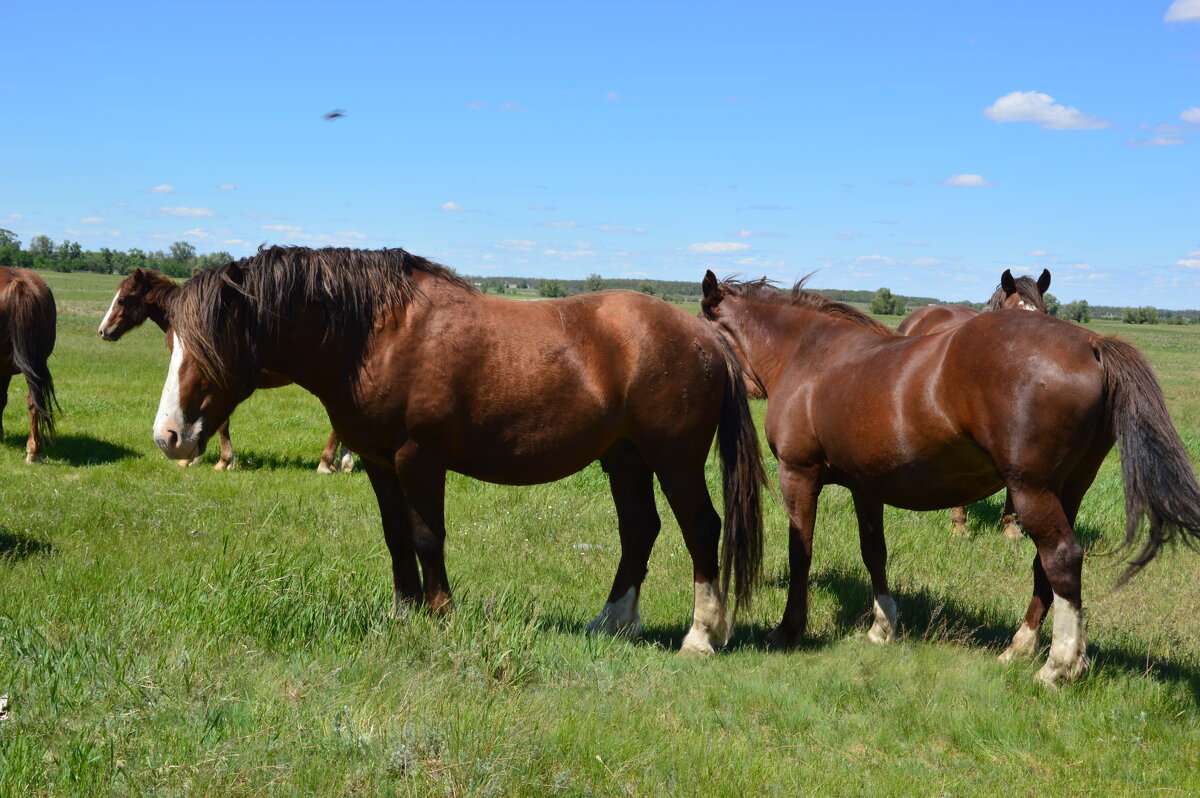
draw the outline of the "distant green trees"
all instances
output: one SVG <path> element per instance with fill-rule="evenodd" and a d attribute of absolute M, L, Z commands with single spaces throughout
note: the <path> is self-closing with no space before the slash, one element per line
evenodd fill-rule
<path fill-rule="evenodd" d="M 541 280 L 538 287 L 538 292 L 540 296 L 550 298 L 565 297 L 565 292 L 561 284 L 556 280 Z"/>
<path fill-rule="evenodd" d="M 103 247 L 98 250 L 84 250 L 79 242 L 64 240 L 56 245 L 47 235 L 34 236 L 23 250 L 19 238 L 10 230 L 0 229 L 0 266 L 31 268 L 69 272 L 80 271 L 126 275 L 138 268 L 154 269 L 176 278 L 188 278 L 195 269 L 204 269 L 233 260 L 232 254 L 223 251 L 198 255 L 194 244 L 182 241 L 173 243 L 167 251 L 146 252 L 137 248 L 121 251 Z"/>
<path fill-rule="evenodd" d="M 596 273 L 592 273 L 585 279 L 583 289 L 584 292 L 595 292 L 604 290 L 604 281 L 600 274 Z"/>
<path fill-rule="evenodd" d="M 875 294 L 871 301 L 870 309 L 872 314 L 881 315 L 900 315 L 904 313 L 905 305 L 901 299 L 893 295 L 889 288 L 881 287 Z"/>
<path fill-rule="evenodd" d="M 1048 315 L 1056 317 L 1060 316 L 1061 305 L 1060 301 L 1053 295 L 1048 292 L 1042 295 L 1043 301 L 1046 306 Z"/>
<path fill-rule="evenodd" d="M 1061 318 L 1080 323 L 1086 323 L 1091 321 L 1092 317 L 1089 305 L 1086 300 L 1077 300 L 1071 302 L 1066 305 L 1061 307 L 1057 315 Z"/>
<path fill-rule="evenodd" d="M 1123 322 L 1129 324 L 1158 324 L 1160 320 L 1157 309 L 1152 306 L 1146 306 L 1137 308 L 1127 308 L 1124 312 L 1122 319 Z"/>

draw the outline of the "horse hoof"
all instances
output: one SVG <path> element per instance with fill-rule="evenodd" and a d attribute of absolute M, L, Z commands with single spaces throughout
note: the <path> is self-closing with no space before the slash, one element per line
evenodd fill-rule
<path fill-rule="evenodd" d="M 232 470 L 233 465 L 232 462 L 227 462 L 219 461 L 212 467 L 216 471 L 221 471 Z"/>
<path fill-rule="evenodd" d="M 701 630 L 693 627 L 684 639 L 679 652 L 680 656 L 690 657 L 695 656 L 703 657 L 712 655 L 716 652 L 709 639 L 708 635 Z"/>
<path fill-rule="evenodd" d="M 969 531 L 965 523 L 961 524 L 955 523 L 953 527 L 952 534 L 954 536 L 965 538 L 971 537 Z"/>
<path fill-rule="evenodd" d="M 799 643 L 802 636 L 798 634 L 785 630 L 781 627 L 777 627 L 768 634 L 766 638 L 766 643 L 769 648 L 780 649 L 788 649 L 796 647 Z"/>
<path fill-rule="evenodd" d="M 1072 662 L 1064 662 L 1049 660 L 1037 673 L 1034 679 L 1051 689 L 1057 689 L 1060 684 L 1079 679 L 1088 671 L 1089 663 L 1085 656 Z"/>
<path fill-rule="evenodd" d="M 340 470 L 344 473 L 352 473 L 354 469 L 354 463 L 352 455 L 347 455 L 342 458 Z"/>
<path fill-rule="evenodd" d="M 881 645 L 891 643 L 895 637 L 895 633 L 893 628 L 881 625 L 877 621 L 870 629 L 867 634 L 868 639 L 873 643 Z"/>
<path fill-rule="evenodd" d="M 25 464 L 30 465 L 41 464 L 43 461 L 43 457 L 40 455 L 36 455 L 27 453 L 25 460 Z"/>
<path fill-rule="evenodd" d="M 316 469 L 317 473 L 327 474 L 334 473 L 333 469 L 325 462 L 323 461 L 319 463 Z"/>
<path fill-rule="evenodd" d="M 191 461 L 184 459 L 176 461 L 177 467 L 182 468 L 186 468 L 192 465 L 194 461 Z"/>
<path fill-rule="evenodd" d="M 1015 523 L 1009 523 L 1004 530 L 1004 534 L 1007 539 L 1014 540 L 1021 540 L 1024 536 L 1023 531 L 1019 525 Z"/>

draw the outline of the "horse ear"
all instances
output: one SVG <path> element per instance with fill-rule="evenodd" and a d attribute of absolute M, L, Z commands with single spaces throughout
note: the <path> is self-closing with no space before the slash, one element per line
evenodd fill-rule
<path fill-rule="evenodd" d="M 138 266 L 131 274 L 133 278 L 135 283 L 143 282 L 147 275 L 145 270 Z"/>
<path fill-rule="evenodd" d="M 1050 286 L 1051 280 L 1051 275 L 1048 269 L 1044 269 L 1037 282 L 1039 292 L 1043 295 L 1046 293 Z"/>
<path fill-rule="evenodd" d="M 1016 293 L 1017 289 L 1010 269 L 1006 269 L 1001 276 L 1001 285 L 1007 296 Z"/>
<path fill-rule="evenodd" d="M 703 313 L 711 319 L 714 315 L 712 311 L 724 296 L 715 274 L 711 270 L 707 270 L 702 282 L 703 297 L 701 302 Z"/>

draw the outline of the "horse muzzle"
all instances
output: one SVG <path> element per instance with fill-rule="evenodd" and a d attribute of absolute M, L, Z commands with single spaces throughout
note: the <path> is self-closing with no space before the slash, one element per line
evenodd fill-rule
<path fill-rule="evenodd" d="M 193 459 L 203 454 L 205 450 L 208 436 L 204 434 L 200 421 L 191 424 L 173 423 L 169 421 L 164 423 L 156 424 L 153 434 L 155 442 L 168 459 Z"/>

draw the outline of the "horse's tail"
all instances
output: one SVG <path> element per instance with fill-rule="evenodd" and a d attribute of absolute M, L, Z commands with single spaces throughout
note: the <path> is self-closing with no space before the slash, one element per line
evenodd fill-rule
<path fill-rule="evenodd" d="M 43 293 L 37 284 L 24 275 L 18 275 L 6 286 L 0 299 L 0 305 L 7 309 L 8 324 L 7 335 L 11 345 L 13 366 L 25 376 L 33 411 L 33 421 L 38 436 L 52 442 L 54 435 L 53 408 L 58 405 L 53 379 L 48 368 L 47 361 L 54 348 L 56 329 L 56 310 L 53 298 L 48 289 Z"/>
<path fill-rule="evenodd" d="M 1193 548 L 1200 544 L 1200 487 L 1184 446 L 1170 418 L 1162 391 L 1145 357 L 1131 344 L 1113 337 L 1100 337 L 1093 344 L 1103 370 L 1106 390 L 1106 409 L 1112 433 L 1118 437 L 1126 504 L 1126 537 L 1123 548 L 1134 544 L 1144 515 L 1148 522 L 1147 539 L 1141 551 L 1129 564 L 1120 581 L 1125 581 L 1153 559 L 1162 545 L 1180 537 Z"/>
<path fill-rule="evenodd" d="M 728 594 L 731 576 L 735 585 L 737 603 L 749 602 L 760 579 L 763 549 L 762 488 L 765 478 L 757 433 L 750 410 L 741 368 L 728 343 L 720 333 L 714 330 L 723 352 L 727 374 L 717 436 L 722 475 L 724 502 L 724 525 L 722 541 L 721 574 L 721 592 Z"/>

